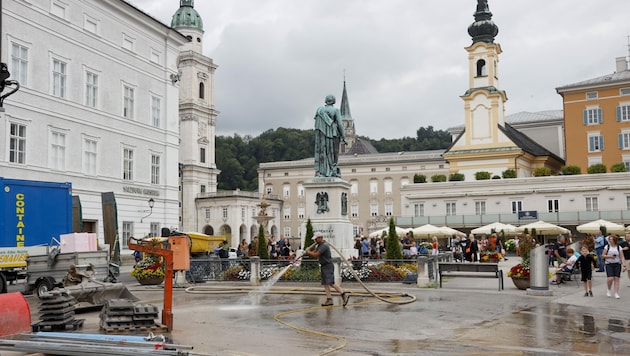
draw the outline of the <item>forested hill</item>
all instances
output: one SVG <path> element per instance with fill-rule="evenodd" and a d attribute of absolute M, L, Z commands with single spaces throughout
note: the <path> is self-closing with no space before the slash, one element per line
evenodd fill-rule
<path fill-rule="evenodd" d="M 239 189 L 249 191 L 254 191 L 258 189 L 258 164 L 264 162 L 289 161 L 313 157 L 314 137 L 313 130 L 304 130 L 280 128 L 268 130 L 256 137 L 235 135 L 231 136 L 216 136 L 216 163 L 221 172 L 218 178 L 218 190 L 230 190 Z M 416 132 L 416 137 L 404 137 L 400 139 L 381 139 L 376 141 L 366 137 L 359 138 L 369 141 L 379 152 L 420 151 L 426 150 L 445 149 L 451 144 L 451 137 L 448 132 L 440 130 L 435 131 L 431 125 L 426 128 L 420 127 Z"/>

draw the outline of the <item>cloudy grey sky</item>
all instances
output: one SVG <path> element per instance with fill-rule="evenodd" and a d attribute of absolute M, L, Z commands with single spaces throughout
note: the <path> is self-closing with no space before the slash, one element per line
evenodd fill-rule
<path fill-rule="evenodd" d="M 468 58 L 464 48 L 472 43 L 466 29 L 474 20 L 476 0 L 452 0 L 432 1 L 410 0 L 196 0 L 195 7 L 204 21 L 204 54 L 212 58 L 219 67 L 215 79 L 215 106 L 221 113 L 217 120 L 217 135 L 257 135 L 266 130 L 281 127 L 303 129 L 312 128 L 315 110 L 329 93 L 336 94 L 339 105 L 345 72 L 351 111 L 358 134 L 374 139 L 413 136 L 419 127 L 431 126 L 441 129 L 463 124 L 463 103 L 460 97 L 468 88 Z M 507 93 L 506 115 L 520 112 L 562 109 L 562 98 L 555 92 L 556 87 L 613 73 L 616 57 L 627 56 L 630 31 L 630 0 L 489 0 L 489 6 L 499 30 L 496 40 L 502 47 L 499 66 L 500 85 Z M 127 0 L 168 25 L 179 6 L 179 0 Z"/>

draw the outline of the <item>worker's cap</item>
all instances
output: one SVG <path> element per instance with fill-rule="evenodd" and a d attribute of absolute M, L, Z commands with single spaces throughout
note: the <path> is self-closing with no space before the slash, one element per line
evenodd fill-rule
<path fill-rule="evenodd" d="M 323 237 L 323 233 L 318 231 L 319 232 L 315 232 L 314 235 L 314 239 L 315 239 L 319 237 Z"/>

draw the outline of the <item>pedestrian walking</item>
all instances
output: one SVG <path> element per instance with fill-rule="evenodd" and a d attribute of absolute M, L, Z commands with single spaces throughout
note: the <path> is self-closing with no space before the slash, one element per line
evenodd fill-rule
<path fill-rule="evenodd" d="M 603 235 L 603 231 L 602 233 L 601 229 L 595 239 L 595 247 L 598 265 L 599 268 L 598 268 L 597 272 L 604 272 L 605 267 L 604 266 L 604 261 L 602 257 L 602 255 L 604 248 L 606 244 L 606 239 Z"/>
<path fill-rule="evenodd" d="M 580 266 L 581 276 L 581 280 L 584 284 L 584 297 L 589 297 L 587 296 L 593 297 L 592 288 L 592 272 L 593 266 L 595 262 L 594 256 L 589 253 L 588 247 L 584 246 L 581 249 L 581 254 L 578 258 L 578 262 Z"/>
<path fill-rule="evenodd" d="M 343 307 L 347 305 L 350 295 L 344 291 L 341 287 L 334 282 L 334 267 L 331 254 L 330 247 L 327 242 L 323 238 L 323 234 L 320 232 L 315 232 L 314 238 L 317 245 L 314 250 L 307 248 L 304 252 L 307 256 L 318 258 L 321 270 L 321 283 L 324 287 L 326 295 L 326 299 L 322 306 L 333 306 L 331 291 L 331 287 L 341 295 Z"/>
<path fill-rule="evenodd" d="M 614 295 L 616 299 L 620 299 L 619 292 L 620 277 L 622 270 L 626 271 L 625 259 L 621 249 L 618 244 L 618 235 L 611 235 L 607 245 L 604 249 L 602 255 L 605 265 L 607 277 L 607 297 L 611 297 L 614 287 Z"/>
<path fill-rule="evenodd" d="M 625 233 L 625 239 L 620 239 L 619 245 L 622 249 L 625 261 L 625 265 L 627 272 L 628 277 L 630 280 L 630 232 Z M 630 285 L 627 286 L 630 287 Z"/>

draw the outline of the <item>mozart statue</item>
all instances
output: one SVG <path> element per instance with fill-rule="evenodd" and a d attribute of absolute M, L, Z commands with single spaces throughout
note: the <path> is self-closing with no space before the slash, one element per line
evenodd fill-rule
<path fill-rule="evenodd" d="M 314 154 L 315 166 L 315 177 L 341 177 L 338 161 L 340 141 L 347 143 L 343 126 L 340 110 L 334 107 L 336 100 L 334 95 L 328 95 L 325 99 L 325 105 L 318 108 L 314 118 L 315 122 L 315 150 Z"/>

